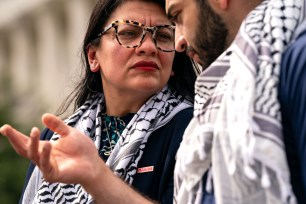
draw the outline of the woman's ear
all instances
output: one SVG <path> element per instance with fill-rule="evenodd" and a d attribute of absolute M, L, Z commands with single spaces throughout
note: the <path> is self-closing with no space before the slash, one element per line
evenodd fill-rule
<path fill-rule="evenodd" d="M 97 49 L 98 48 L 92 45 L 90 45 L 87 50 L 87 56 L 91 71 L 94 72 L 96 72 L 100 70 L 100 66 L 98 61 L 96 57 Z"/>

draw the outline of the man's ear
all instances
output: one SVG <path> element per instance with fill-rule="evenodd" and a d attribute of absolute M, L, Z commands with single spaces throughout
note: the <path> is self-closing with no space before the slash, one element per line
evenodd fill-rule
<path fill-rule="evenodd" d="M 98 61 L 96 57 L 97 49 L 98 48 L 92 45 L 90 45 L 87 49 L 87 56 L 91 71 L 94 72 L 96 72 L 100 70 L 100 66 Z"/>

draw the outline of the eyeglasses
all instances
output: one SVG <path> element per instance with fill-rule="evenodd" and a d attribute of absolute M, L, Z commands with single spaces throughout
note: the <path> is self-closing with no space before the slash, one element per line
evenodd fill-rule
<path fill-rule="evenodd" d="M 124 47 L 129 48 L 135 48 L 140 46 L 144 40 L 147 32 L 150 32 L 152 35 L 152 39 L 158 49 L 165 52 L 170 52 L 175 51 L 175 41 L 174 37 L 175 31 L 175 26 L 171 25 L 160 25 L 152 27 L 148 27 L 138 22 L 130 20 L 116 20 L 104 28 L 98 35 L 99 38 L 105 33 L 112 28 L 116 29 L 115 30 L 116 38 L 119 44 Z"/>

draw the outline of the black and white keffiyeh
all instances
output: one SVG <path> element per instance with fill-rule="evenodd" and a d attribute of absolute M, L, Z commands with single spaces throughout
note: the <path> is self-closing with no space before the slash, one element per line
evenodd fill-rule
<path fill-rule="evenodd" d="M 175 191 L 174 202 L 181 204 L 196 204 L 202 202 L 203 192 L 202 176 L 208 171 L 208 178 L 205 190 L 211 191 L 213 187 L 216 204 L 248 204 L 297 203 L 291 187 L 289 172 L 282 137 L 282 132 L 280 106 L 277 98 L 278 92 L 278 86 L 281 58 L 282 54 L 293 38 L 296 28 L 304 20 L 305 10 L 305 0 L 265 0 L 249 14 L 243 22 L 233 43 L 216 61 L 197 78 L 195 87 L 196 97 L 194 117 L 186 130 L 180 147 L 177 154 L 177 161 L 175 171 Z"/>
<path fill-rule="evenodd" d="M 133 177 L 136 173 L 138 163 L 141 158 L 148 139 L 152 132 L 165 125 L 180 111 L 193 105 L 178 94 L 166 86 L 163 90 L 153 96 L 144 104 L 127 125 L 106 163 L 117 175 L 131 185 L 133 181 Z M 91 203 L 92 197 L 78 184 L 49 183 L 43 180 L 42 175 L 38 168 L 36 167 L 30 179 L 24 194 L 23 203 Z M 65 121 L 69 125 L 79 130 L 88 136 L 93 138 L 95 145 L 99 150 L 101 142 L 101 130 L 102 122 L 101 111 L 105 110 L 104 105 L 104 97 L 102 93 L 84 102 L 83 106 L 79 108 L 76 112 Z M 50 140 L 57 140 L 60 136 L 55 133 Z"/>

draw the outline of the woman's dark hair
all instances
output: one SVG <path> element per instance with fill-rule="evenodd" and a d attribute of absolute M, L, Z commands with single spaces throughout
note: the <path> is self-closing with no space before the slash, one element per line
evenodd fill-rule
<path fill-rule="evenodd" d="M 60 115 L 64 113 L 68 109 L 71 104 L 74 104 L 74 110 L 75 110 L 85 103 L 86 100 L 99 92 L 103 92 L 101 77 L 99 72 L 93 72 L 90 70 L 90 66 L 89 62 L 87 58 L 87 49 L 90 44 L 98 46 L 100 38 L 97 37 L 99 33 L 106 23 L 113 11 L 126 2 L 128 0 L 99 0 L 95 6 L 93 10 L 91 15 L 86 33 L 83 41 L 81 58 L 85 72 L 75 88 L 72 92 L 58 109 L 57 114 Z M 168 84 L 173 89 L 183 96 L 185 96 L 187 100 L 193 102 L 194 96 L 194 85 L 196 77 L 195 72 L 193 68 L 192 62 L 188 56 L 184 53 L 178 53 L 176 52 L 173 66 L 174 76 L 170 77 Z M 153 2 L 160 5 L 163 9 L 165 6 L 165 0 L 143 0 L 141 1 Z"/>

